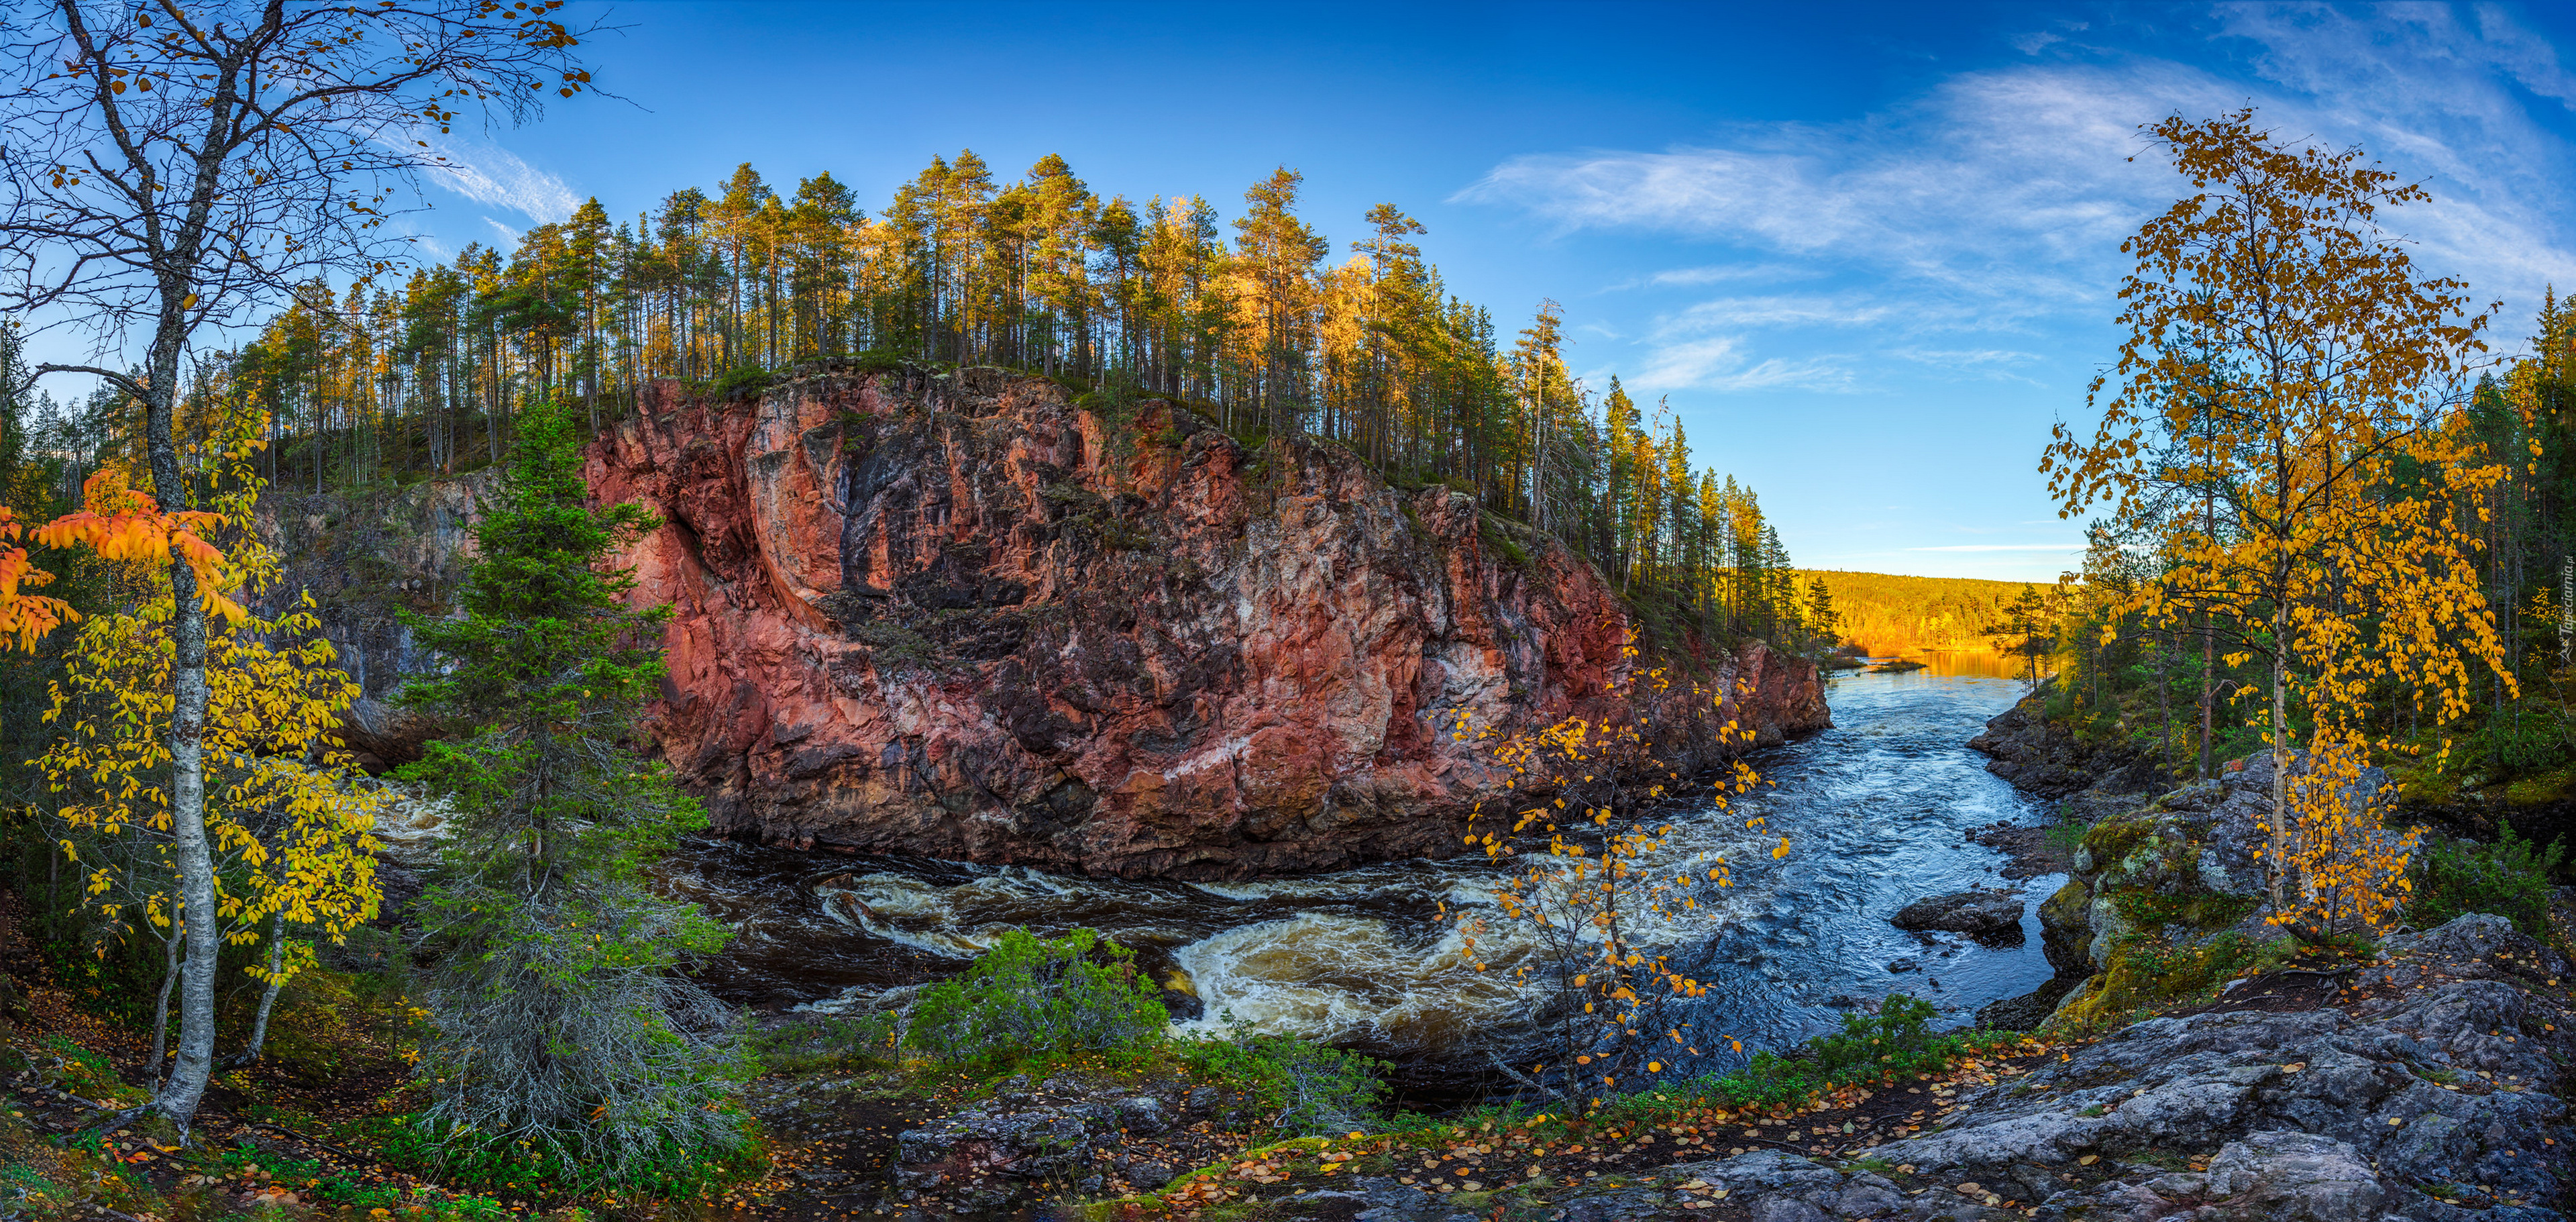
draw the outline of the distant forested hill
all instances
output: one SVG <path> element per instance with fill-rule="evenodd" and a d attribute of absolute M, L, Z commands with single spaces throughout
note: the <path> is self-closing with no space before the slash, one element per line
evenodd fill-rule
<path fill-rule="evenodd" d="M 1939 578 L 1838 571 L 1797 570 L 1802 580 L 1823 582 L 1829 588 L 1843 637 L 1867 647 L 1873 655 L 1887 655 L 1914 648 L 1987 644 L 1980 630 L 2001 618 L 2001 608 L 2019 596 L 2023 583 L 1977 579 Z"/>

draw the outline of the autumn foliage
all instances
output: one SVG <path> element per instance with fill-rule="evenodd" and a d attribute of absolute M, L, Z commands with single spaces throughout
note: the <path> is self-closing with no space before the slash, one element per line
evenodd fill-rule
<path fill-rule="evenodd" d="M 2467 712 L 2474 670 L 2513 683 L 2475 564 L 2489 493 L 2505 472 L 2467 443 L 2459 393 L 2486 324 L 2457 281 L 2421 276 L 2380 214 L 2427 197 L 2359 153 L 2291 144 L 2258 127 L 2250 109 L 2200 123 L 2173 116 L 2149 129 L 2190 191 L 2124 246 L 2139 262 L 2122 287 L 2124 341 L 2115 367 L 2094 385 L 2102 417 L 2089 439 L 2061 425 L 2042 465 L 2067 516 L 2107 504 L 2109 524 L 2149 571 L 2120 608 L 2157 623 L 2224 634 L 2230 666 L 2258 658 L 2268 664 L 2267 700 L 2251 712 L 2277 756 L 2268 847 L 2273 919 L 2308 938 L 2374 928 L 2393 910 L 2411 840 L 2368 826 L 2373 795 L 2352 793 L 2370 751 L 2401 751 L 2380 701 L 2402 699 L 2439 724 Z"/>
<path fill-rule="evenodd" d="M 1484 970 L 1508 970 L 1544 1006 L 1537 1022 L 1553 1058 L 1505 1070 L 1575 1108 L 1595 1106 L 1624 1090 L 1635 1090 L 1703 1053 L 1677 1005 L 1706 994 L 1706 985 L 1674 968 L 1666 952 L 1684 929 L 1713 915 L 1703 897 L 1732 883 L 1727 852 L 1680 846 L 1662 807 L 1689 792 L 1708 818 L 1727 819 L 1730 800 L 1761 783 L 1751 766 L 1738 759 L 1702 793 L 1659 752 L 1667 702 L 1708 700 L 1716 717 L 1725 717 L 1726 696 L 1693 684 L 1677 698 L 1671 669 L 1643 666 L 1633 633 L 1623 649 L 1623 675 L 1607 689 L 1619 714 L 1594 719 L 1578 715 L 1493 744 L 1492 759 L 1511 773 L 1508 824 L 1468 835 L 1468 843 L 1512 867 L 1494 894 L 1502 921 L 1460 913 L 1468 955 Z M 1749 746 L 1752 730 L 1726 718 L 1715 729 L 1723 744 Z M 1768 840 L 1762 817 L 1742 821 L 1750 839 Z M 1453 736 L 1490 738 L 1460 718 Z M 1776 859 L 1790 851 L 1786 836 L 1768 849 Z"/>
<path fill-rule="evenodd" d="M 16 648 L 23 651 L 35 649 L 36 643 L 62 623 L 78 618 L 68 603 L 60 599 L 25 592 L 52 583 L 54 575 L 36 567 L 20 542 L 25 530 L 8 507 L 0 505 L 0 546 L 0 573 L 0 642 L 14 642 Z"/>
<path fill-rule="evenodd" d="M 276 991 L 310 955 L 290 948 L 289 933 L 310 931 L 336 943 L 378 911 L 372 826 L 380 800 L 334 735 L 359 690 L 339 669 L 308 593 L 271 618 L 252 615 L 236 597 L 274 586 L 282 566 L 253 535 L 253 516 L 262 485 L 248 461 L 261 419 L 234 420 L 226 490 L 212 498 L 213 509 L 165 515 L 110 467 L 88 480 L 87 511 L 62 519 L 42 532 L 58 546 L 80 543 L 128 566 L 147 594 L 134 609 L 82 621 L 45 717 L 57 736 L 36 764 L 56 796 L 60 850 L 83 871 L 86 902 L 111 929 L 150 935 L 175 951 L 193 914 L 184 904 L 169 772 L 176 647 L 169 630 L 174 608 L 166 564 L 174 552 L 198 572 L 208 608 L 223 611 L 207 641 L 207 706 L 201 741 L 206 775 L 205 827 L 214 857 L 215 921 L 225 942 L 269 941 L 268 953 L 249 970 Z M 200 532 L 228 536 L 232 546 L 218 550 Z"/>

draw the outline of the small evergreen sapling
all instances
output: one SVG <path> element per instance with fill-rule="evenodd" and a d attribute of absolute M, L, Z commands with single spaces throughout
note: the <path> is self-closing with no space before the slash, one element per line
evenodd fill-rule
<path fill-rule="evenodd" d="M 486 1146 L 524 1144 L 537 1161 L 603 1184 L 658 1177 L 668 1162 L 738 1151 L 746 1137 L 720 1106 L 748 1072 L 737 1018 L 680 970 L 723 944 L 722 927 L 646 886 L 644 868 L 706 817 L 660 765 L 641 761 L 628 746 L 637 714 L 665 671 L 656 636 L 670 609 L 625 606 L 633 575 L 610 562 L 618 547 L 659 524 L 635 504 L 591 509 L 568 411 L 544 404 L 523 416 L 510 466 L 476 531 L 479 552 L 455 619 L 405 619 L 446 668 L 407 687 L 402 701 L 440 720 L 449 733 L 406 773 L 452 800 L 458 816 L 423 918 L 425 943 L 439 955 L 425 996 L 437 1031 L 425 1050 L 421 1079 L 435 1101 L 426 1118 L 450 1137 L 456 1158 Z"/>

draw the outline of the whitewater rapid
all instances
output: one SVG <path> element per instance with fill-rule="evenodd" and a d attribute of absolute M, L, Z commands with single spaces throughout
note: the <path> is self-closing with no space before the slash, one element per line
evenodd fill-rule
<path fill-rule="evenodd" d="M 1146 882 L 1068 877 L 1022 868 L 800 854 L 707 840 L 693 847 L 665 881 L 735 927 L 737 938 L 709 981 L 734 1000 L 777 1008 L 843 1011 L 889 1004 L 921 981 L 954 972 L 1011 927 L 1051 934 L 1089 926 L 1132 948 L 1156 981 L 1194 994 L 1204 1013 L 1175 1024 L 1183 1032 L 1239 1023 L 1256 1030 L 1300 1034 L 1422 1066 L 1482 1054 L 1528 1022 L 1536 1001 L 1522 975 L 1533 946 L 1493 898 L 1509 867 L 1478 858 L 1390 863 L 1319 875 L 1222 883 Z M 1756 757 L 1767 785 L 1726 808 L 1685 806 L 1665 812 L 1672 829 L 1647 871 L 1694 871 L 1723 859 L 1732 885 L 1699 891 L 1700 906 L 1648 929 L 1654 947 L 1710 989 L 1688 1015 L 1719 1064 L 1829 1028 L 1851 1006 L 1900 989 L 1934 1000 L 1956 1022 L 1986 1002 L 2030 991 L 2050 976 L 2036 939 L 2035 907 L 2062 879 L 2004 883 L 2001 854 L 1965 840 L 1972 827 L 2038 815 L 1963 744 L 2018 695 L 2010 680 L 1917 674 L 1843 676 L 1830 692 L 1838 727 Z M 1910 900 L 1978 885 L 2022 888 L 2033 909 L 2021 947 L 1984 947 L 1954 936 L 1897 932 L 1885 918 Z M 1792 851 L 1776 861 L 1768 850 L 1781 835 Z"/>

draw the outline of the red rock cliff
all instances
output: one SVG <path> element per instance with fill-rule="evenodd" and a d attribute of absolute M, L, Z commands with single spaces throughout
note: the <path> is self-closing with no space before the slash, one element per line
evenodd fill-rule
<path fill-rule="evenodd" d="M 1454 851 L 1468 807 L 1496 781 L 1480 752 L 1447 736 L 1458 716 L 1512 730 L 1592 704 L 1620 672 L 1626 613 L 1596 572 L 1550 539 L 1494 518 L 1445 488 L 1403 494 L 1339 448 L 1292 442 L 1249 451 L 1194 415 L 1150 400 L 1113 421 L 1075 406 L 1055 383 L 987 368 L 949 374 L 837 375 L 790 381 L 748 405 L 687 401 L 668 383 L 588 453 L 597 495 L 651 505 L 668 523 L 634 550 L 641 599 L 673 603 L 667 688 L 651 719 L 663 752 L 707 799 L 720 829 L 808 847 L 908 853 L 1134 876 L 1216 877 Z M 1743 690 L 1721 710 L 1690 701 L 1678 747 L 1697 765 L 1717 762 L 1711 724 L 1736 717 L 1770 741 L 1830 724 L 1815 669 L 1755 643 L 1700 661 L 1711 690 Z"/>

